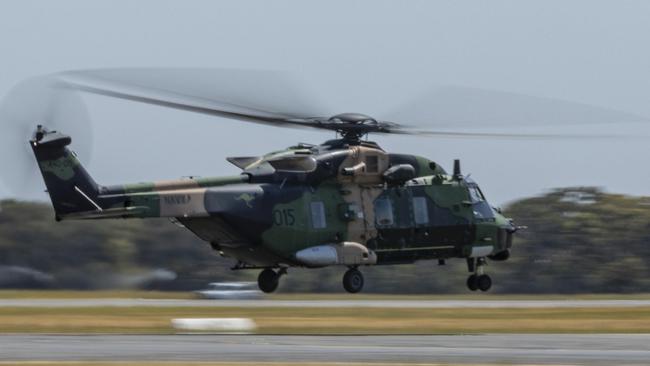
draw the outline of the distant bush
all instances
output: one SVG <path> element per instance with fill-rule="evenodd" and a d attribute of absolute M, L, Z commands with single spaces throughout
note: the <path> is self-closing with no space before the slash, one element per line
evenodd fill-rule
<path fill-rule="evenodd" d="M 220 257 L 205 243 L 192 234 L 163 219 L 137 220 L 67 221 L 55 223 L 53 211 L 48 204 L 6 200 L 0 202 L 0 268 L 19 268 L 16 281 L 0 281 L 0 287 L 41 287 L 75 289 L 91 289 L 121 287 L 140 287 L 164 290 L 195 290 L 213 281 L 254 280 L 258 271 L 230 271 L 235 260 Z M 493 293 L 626 293 L 650 291 L 650 199 L 605 193 L 595 188 L 565 188 L 555 190 L 543 196 L 519 200 L 505 208 L 504 213 L 515 220 L 516 224 L 529 226 L 517 234 L 511 258 L 505 262 L 490 262 L 487 268 L 494 281 Z M 449 260 L 447 266 L 438 266 L 436 261 L 423 261 L 412 265 L 382 266 L 362 268 L 367 277 L 364 292 L 391 293 L 465 293 L 465 260 Z M 342 292 L 340 281 L 344 268 L 335 267 L 316 270 L 290 269 L 279 289 L 283 292 Z M 32 274 L 30 278 L 21 280 L 20 273 Z M 47 283 L 39 282 L 38 278 L 47 278 Z"/>

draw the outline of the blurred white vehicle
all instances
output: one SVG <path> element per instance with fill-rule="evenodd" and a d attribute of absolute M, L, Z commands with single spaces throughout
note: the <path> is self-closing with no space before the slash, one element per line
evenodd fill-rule
<path fill-rule="evenodd" d="M 206 299 L 259 299 L 263 297 L 263 293 L 259 290 L 256 282 L 215 282 L 209 284 L 207 289 L 195 291 L 194 292 L 199 296 Z"/>

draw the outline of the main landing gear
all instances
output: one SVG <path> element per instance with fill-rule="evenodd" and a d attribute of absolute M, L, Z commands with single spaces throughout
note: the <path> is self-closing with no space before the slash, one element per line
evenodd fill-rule
<path fill-rule="evenodd" d="M 277 288 L 279 284 L 279 280 L 282 275 L 286 274 L 287 271 L 286 268 L 282 268 L 276 272 L 270 268 L 266 268 L 259 274 L 258 279 L 258 285 L 261 291 L 266 293 L 270 293 L 274 292 Z"/>
<path fill-rule="evenodd" d="M 364 279 L 362 273 L 356 268 L 351 268 L 346 271 L 343 277 L 343 286 L 346 291 L 350 293 L 357 293 L 361 291 L 363 287 L 364 283 Z"/>
<path fill-rule="evenodd" d="M 467 286 L 469 290 L 474 291 L 480 290 L 484 292 L 489 290 L 492 286 L 492 282 L 491 277 L 484 273 L 484 267 L 486 264 L 486 260 L 483 256 L 478 258 L 467 258 L 468 270 L 472 274 L 468 277 L 467 282 Z"/>
<path fill-rule="evenodd" d="M 286 268 L 282 268 L 276 272 L 270 268 L 266 268 L 259 273 L 258 280 L 258 285 L 261 291 L 268 293 L 272 293 L 278 288 L 280 277 L 288 272 Z M 357 293 L 361 291 L 364 285 L 364 279 L 363 275 L 355 266 L 347 270 L 343 277 L 343 286 L 346 291 L 350 293 Z"/>

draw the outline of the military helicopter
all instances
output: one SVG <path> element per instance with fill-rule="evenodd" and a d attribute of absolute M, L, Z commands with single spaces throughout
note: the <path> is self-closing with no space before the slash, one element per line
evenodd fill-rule
<path fill-rule="evenodd" d="M 413 263 L 420 260 L 437 260 L 440 265 L 453 258 L 465 259 L 469 274 L 466 284 L 470 291 L 488 291 L 493 283 L 485 268 L 487 261 L 504 261 L 509 258 L 515 234 L 520 228 L 490 205 L 476 182 L 461 173 L 460 160 L 454 160 L 451 175 L 438 163 L 421 156 L 387 152 L 376 143 L 363 138 L 371 134 L 436 135 L 440 133 L 421 130 L 358 113 L 345 113 L 322 117 L 278 113 L 191 96 L 171 90 L 149 87 L 145 84 L 129 84 L 128 79 L 117 80 L 80 72 L 57 75 L 57 90 L 82 92 L 242 121 L 285 127 L 312 128 L 336 132 L 337 138 L 315 145 L 303 143 L 261 156 L 237 156 L 226 159 L 242 171 L 234 176 L 201 178 L 193 177 L 167 181 L 107 186 L 96 183 L 70 149 L 71 137 L 44 124 L 37 125 L 29 142 L 44 180 L 58 220 L 166 217 L 187 229 L 212 246 L 219 254 L 236 260 L 233 270 L 259 269 L 258 284 L 263 292 L 274 292 L 290 267 L 319 268 L 329 266 L 347 267 L 341 283 L 348 293 L 359 293 L 365 284 L 360 268 L 365 266 Z"/>

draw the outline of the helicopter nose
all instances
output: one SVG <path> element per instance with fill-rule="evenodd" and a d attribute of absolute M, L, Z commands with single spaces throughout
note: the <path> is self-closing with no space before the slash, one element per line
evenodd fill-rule
<path fill-rule="evenodd" d="M 507 232 L 511 234 L 513 234 L 521 230 L 527 229 L 527 226 L 519 226 L 515 224 L 514 219 L 510 218 L 506 218 L 506 222 L 507 221 L 509 225 L 506 229 Z"/>

